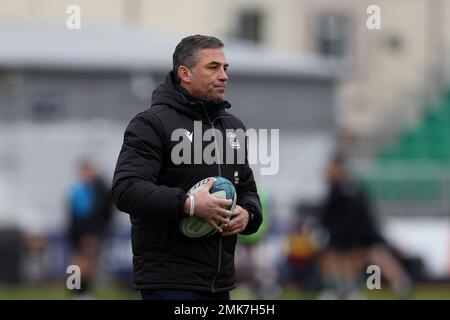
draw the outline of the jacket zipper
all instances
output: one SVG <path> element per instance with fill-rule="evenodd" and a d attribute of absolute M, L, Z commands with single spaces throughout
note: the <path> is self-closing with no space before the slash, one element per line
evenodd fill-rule
<path fill-rule="evenodd" d="M 222 176 L 221 170 L 219 148 L 218 149 L 217 139 L 215 133 L 215 128 L 214 123 L 210 118 L 208 113 L 207 113 L 205 105 L 202 102 L 203 109 L 208 121 L 212 128 L 213 132 L 214 140 L 216 151 L 216 159 L 218 167 L 218 176 Z M 211 291 L 215 293 L 216 291 L 214 286 L 217 278 L 221 271 L 222 255 L 222 237 L 219 237 L 219 247 L 218 262 L 217 271 L 211 282 Z M 214 119 L 215 122 L 219 117 Z"/>

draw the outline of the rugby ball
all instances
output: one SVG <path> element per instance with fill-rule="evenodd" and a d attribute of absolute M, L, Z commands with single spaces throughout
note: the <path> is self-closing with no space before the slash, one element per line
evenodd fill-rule
<path fill-rule="evenodd" d="M 187 193 L 188 196 L 193 195 L 201 190 L 206 186 L 210 179 L 214 179 L 214 182 L 209 191 L 212 196 L 222 199 L 232 199 L 233 203 L 224 209 L 233 211 L 236 205 L 236 201 L 237 197 L 235 187 L 230 181 L 225 178 L 217 176 L 204 179 L 195 184 Z M 193 216 L 194 217 L 185 218 L 180 221 L 179 226 L 182 233 L 186 236 L 192 238 L 197 238 L 210 236 L 217 232 L 206 220 Z"/>

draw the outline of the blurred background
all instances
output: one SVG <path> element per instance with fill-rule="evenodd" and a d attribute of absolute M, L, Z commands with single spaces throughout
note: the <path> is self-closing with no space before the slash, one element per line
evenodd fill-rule
<path fill-rule="evenodd" d="M 323 270 L 329 239 L 321 218 L 328 192 L 327 165 L 337 149 L 346 155 L 347 165 L 356 181 L 366 190 L 375 221 L 389 251 L 400 265 L 408 282 L 400 289 L 386 277 L 382 277 L 381 289 L 368 290 L 366 267 L 359 269 L 352 286 L 359 286 L 357 298 L 380 299 L 450 299 L 450 0 L 340 0 L 193 0 L 189 1 L 123 0 L 0 0 L 0 299 L 67 299 L 73 297 L 66 286 L 66 267 L 71 264 L 71 248 L 67 231 L 70 220 L 67 208 L 72 186 L 78 179 L 79 159 L 89 159 L 108 185 L 111 181 L 125 127 L 134 115 L 148 107 L 152 91 L 170 70 L 173 50 L 182 37 L 197 33 L 217 36 L 223 40 L 230 65 L 227 98 L 233 106 L 231 112 L 240 117 L 249 129 L 280 129 L 279 170 L 275 175 L 259 175 L 259 164 L 253 167 L 265 209 L 265 223 L 258 234 L 240 239 L 236 257 L 239 286 L 231 295 L 236 299 L 308 299 L 340 297 L 336 292 L 329 292 Z M 139 296 L 132 290 L 130 228 L 127 214 L 115 212 L 101 244 L 93 297 L 99 299 L 135 299 Z M 369 30 L 367 23 L 377 11 L 366 11 L 371 4 L 379 8 L 380 29 Z"/>

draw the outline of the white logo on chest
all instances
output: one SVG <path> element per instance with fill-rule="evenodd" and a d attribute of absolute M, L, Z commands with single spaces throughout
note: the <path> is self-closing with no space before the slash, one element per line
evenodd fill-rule
<path fill-rule="evenodd" d="M 234 132 L 228 131 L 227 133 L 227 137 L 230 144 L 233 149 L 240 149 L 240 144 L 237 138 L 237 136 Z"/>

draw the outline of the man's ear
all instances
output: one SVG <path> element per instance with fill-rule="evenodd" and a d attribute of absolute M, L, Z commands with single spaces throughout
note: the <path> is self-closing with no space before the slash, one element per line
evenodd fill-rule
<path fill-rule="evenodd" d="M 187 83 L 191 83 L 191 72 L 187 67 L 183 66 L 179 66 L 178 71 L 178 75 L 181 80 L 182 81 Z"/>

